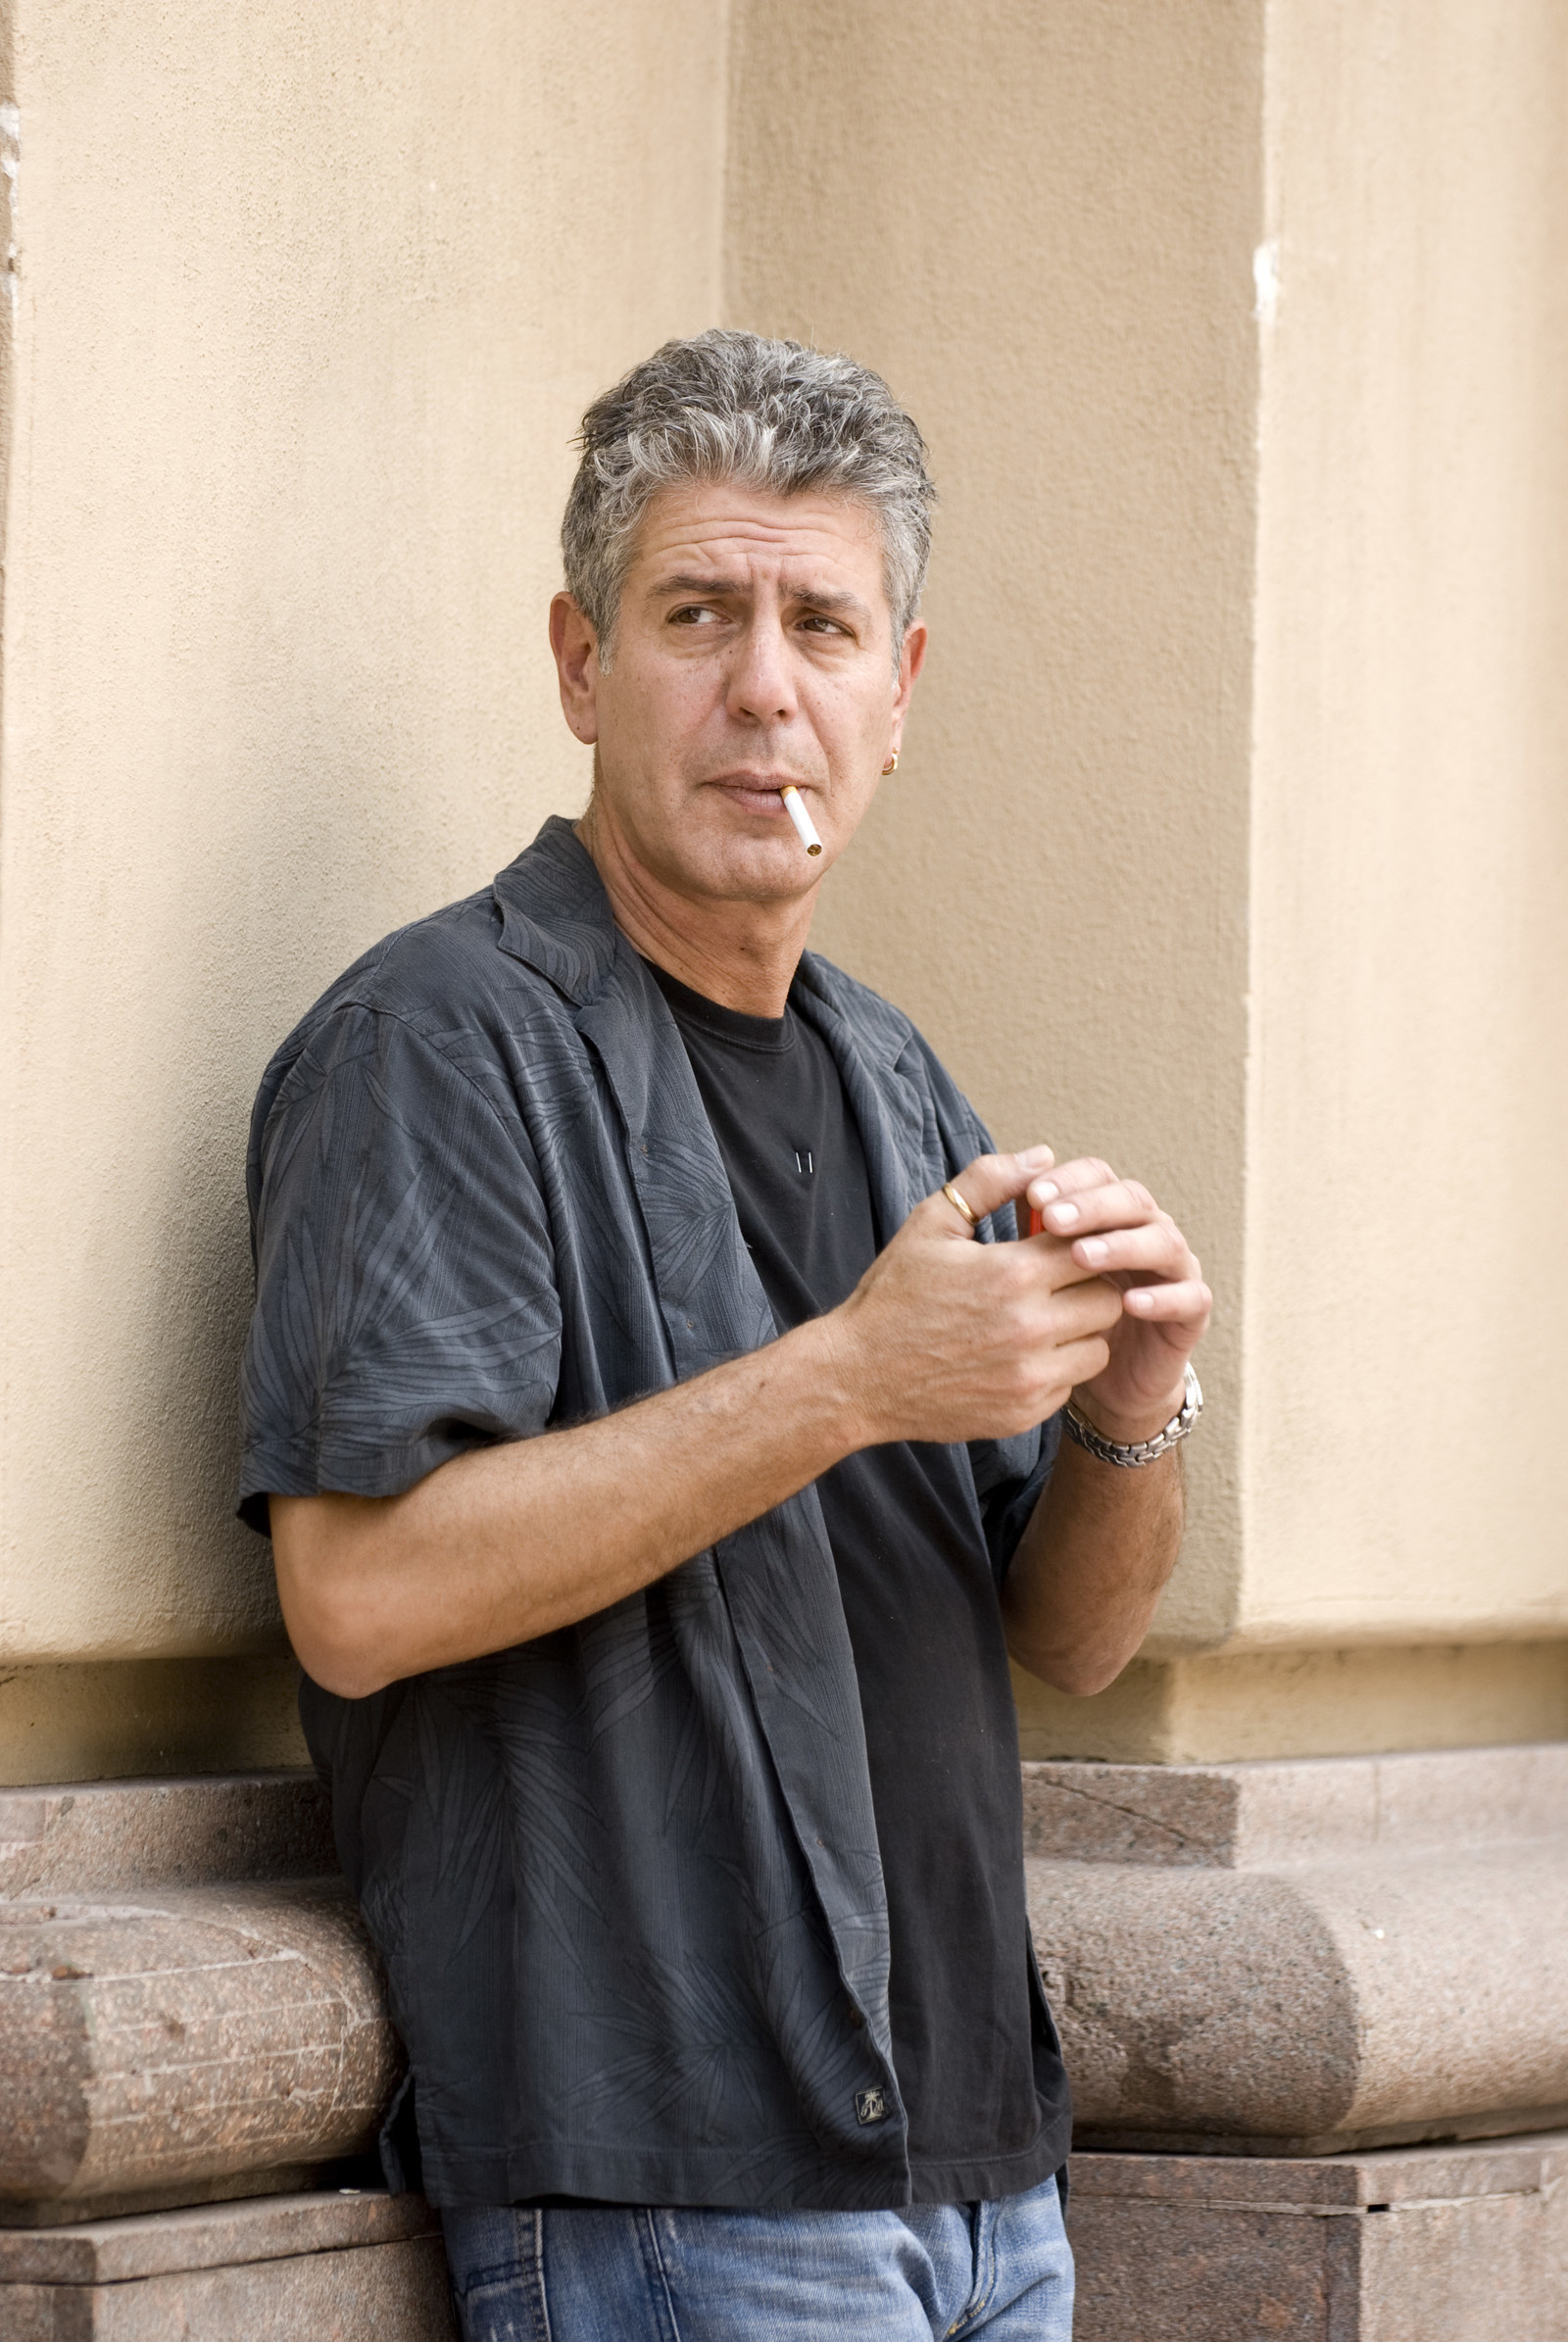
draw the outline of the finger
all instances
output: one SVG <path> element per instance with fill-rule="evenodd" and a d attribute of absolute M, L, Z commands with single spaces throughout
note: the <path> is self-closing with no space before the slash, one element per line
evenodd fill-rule
<path fill-rule="evenodd" d="M 1053 1339 L 1059 1343 L 1077 1341 L 1094 1334 L 1107 1332 L 1119 1323 L 1123 1314 L 1123 1296 L 1120 1290 L 1098 1279 L 1058 1291 L 1054 1297 L 1051 1320 Z"/>
<path fill-rule="evenodd" d="M 981 1155 L 969 1163 L 950 1184 L 962 1198 L 977 1222 L 1023 1195 L 1031 1179 L 1052 1164 L 1052 1149 L 1042 1145 L 1017 1153 Z M 940 1191 L 919 1209 L 931 1208 L 934 1225 L 938 1223 L 938 1211 L 950 1222 L 963 1219 L 960 1210 Z"/>
<path fill-rule="evenodd" d="M 1062 1197 L 1046 1205 L 1042 1214 L 1045 1232 L 1074 1239 L 1083 1234 L 1157 1222 L 1163 1217 L 1146 1189 L 1134 1182 L 1112 1180 L 1079 1190 L 1072 1197 Z"/>
<path fill-rule="evenodd" d="M 1200 1266 L 1175 1225 L 1160 1217 L 1134 1228 L 1112 1229 L 1105 1234 L 1082 1237 L 1071 1243 L 1071 1255 L 1080 1265 L 1102 1275 L 1141 1272 L 1174 1282 L 1200 1276 Z"/>
<path fill-rule="evenodd" d="M 1110 1357 L 1109 1344 L 1103 1334 L 1097 1334 L 1060 1345 L 1053 1354 L 1051 1365 L 1052 1381 L 1060 1385 L 1063 1399 L 1077 1387 L 1094 1380 L 1107 1368 Z"/>
<path fill-rule="evenodd" d="M 1146 1322 L 1195 1328 L 1200 1334 L 1207 1327 L 1212 1310 L 1213 1297 L 1209 1287 L 1199 1279 L 1131 1287 L 1122 1295 L 1123 1308 L 1129 1314 Z"/>
<path fill-rule="evenodd" d="M 1058 1166 L 1050 1167 L 1047 1175 L 1031 1181 L 1027 1199 L 1034 1208 L 1040 1208 L 1059 1197 L 1075 1195 L 1084 1189 L 1104 1185 L 1117 1177 L 1108 1164 L 1100 1158 L 1078 1157 Z"/>

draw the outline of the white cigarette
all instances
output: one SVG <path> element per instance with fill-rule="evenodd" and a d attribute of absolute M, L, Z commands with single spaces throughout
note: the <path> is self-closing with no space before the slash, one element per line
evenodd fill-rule
<path fill-rule="evenodd" d="M 822 853 L 822 844 L 809 815 L 794 785 L 785 785 L 780 792 L 784 805 L 808 855 L 815 856 Z"/>

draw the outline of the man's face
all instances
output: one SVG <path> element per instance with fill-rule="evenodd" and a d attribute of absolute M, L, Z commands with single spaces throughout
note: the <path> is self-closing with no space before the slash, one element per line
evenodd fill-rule
<path fill-rule="evenodd" d="M 648 509 L 623 586 L 610 673 L 601 671 L 591 631 L 564 595 L 551 614 L 565 711 L 578 737 L 596 743 L 598 803 L 626 848 L 652 876 L 683 895 L 728 901 L 780 902 L 808 895 L 855 833 L 898 740 L 910 688 L 924 654 L 925 627 L 910 627 L 897 676 L 876 516 L 861 503 L 808 493 L 784 498 L 729 482 L 666 490 Z M 808 857 L 778 795 L 785 782 L 795 783 L 824 844 L 821 857 Z"/>

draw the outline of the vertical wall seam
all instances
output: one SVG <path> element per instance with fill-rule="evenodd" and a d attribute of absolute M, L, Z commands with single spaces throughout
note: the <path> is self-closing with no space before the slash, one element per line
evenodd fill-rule
<path fill-rule="evenodd" d="M 1254 1197 L 1261 1151 L 1258 1094 L 1262 1068 L 1259 870 L 1261 707 L 1264 694 L 1262 598 L 1266 486 L 1264 455 L 1273 336 L 1283 288 L 1278 173 L 1279 142 L 1275 134 L 1275 61 L 1277 49 L 1278 0 L 1262 0 L 1258 133 L 1261 163 L 1259 234 L 1253 257 L 1255 359 L 1252 499 L 1248 802 L 1246 835 L 1247 978 L 1241 1200 L 1242 1321 L 1239 1347 L 1239 1407 L 1236 1514 L 1240 1548 L 1233 1596 L 1232 1634 L 1243 1628 L 1249 1564 L 1254 1536 L 1253 1468 L 1254 1426 L 1248 1400 L 1261 1334 L 1257 1320 Z"/>

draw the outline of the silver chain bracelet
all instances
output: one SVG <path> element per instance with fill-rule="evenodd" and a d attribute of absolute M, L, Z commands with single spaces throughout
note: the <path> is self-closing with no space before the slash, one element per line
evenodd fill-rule
<path fill-rule="evenodd" d="M 1064 1410 L 1066 1433 L 1075 1442 L 1102 1461 L 1122 1468 L 1139 1468 L 1156 1460 L 1183 1441 L 1194 1429 L 1204 1406 L 1201 1389 L 1192 1364 L 1185 1367 L 1185 1396 L 1181 1409 L 1162 1430 L 1149 1439 L 1128 1443 L 1113 1442 L 1097 1431 L 1069 1401 Z"/>

